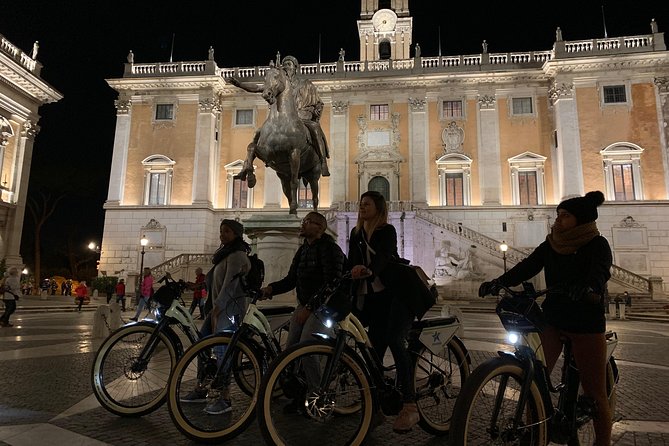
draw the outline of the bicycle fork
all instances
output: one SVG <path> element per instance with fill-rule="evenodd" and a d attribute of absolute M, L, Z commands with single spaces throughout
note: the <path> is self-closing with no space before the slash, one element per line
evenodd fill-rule
<path fill-rule="evenodd" d="M 133 364 L 131 369 L 133 373 L 140 373 L 146 370 L 146 367 L 153 354 L 158 342 L 159 333 L 163 331 L 168 324 L 167 318 L 162 318 L 155 327 L 150 336 L 136 360 Z"/>

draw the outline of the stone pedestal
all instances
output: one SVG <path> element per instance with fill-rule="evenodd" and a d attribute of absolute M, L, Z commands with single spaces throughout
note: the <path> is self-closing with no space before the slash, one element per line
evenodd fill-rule
<path fill-rule="evenodd" d="M 295 215 L 288 214 L 284 211 L 280 213 L 271 213 L 254 215 L 244 221 L 245 234 L 251 239 L 254 250 L 265 263 L 265 277 L 264 286 L 285 276 L 289 270 L 293 257 L 303 240 L 298 235 L 301 222 L 300 218 Z M 275 297 L 271 300 L 275 302 L 295 305 L 296 299 L 294 291 L 293 291 Z"/>

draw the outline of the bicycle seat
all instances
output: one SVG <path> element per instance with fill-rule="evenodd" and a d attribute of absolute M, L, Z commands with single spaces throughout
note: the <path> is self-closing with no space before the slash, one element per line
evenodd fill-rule
<path fill-rule="evenodd" d="M 285 314 L 292 313 L 296 307 L 292 306 L 267 306 L 265 307 L 260 307 L 260 309 L 265 316 L 272 316 Z"/>

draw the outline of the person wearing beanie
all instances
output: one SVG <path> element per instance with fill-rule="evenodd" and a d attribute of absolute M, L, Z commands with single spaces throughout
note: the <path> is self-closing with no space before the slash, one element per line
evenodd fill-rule
<path fill-rule="evenodd" d="M 497 279 L 481 284 L 478 295 L 497 294 L 500 285 L 515 286 L 533 277 L 543 269 L 546 285 L 549 290 L 542 305 L 547 326 L 540 334 L 549 374 L 563 351 L 562 338 L 571 340 L 575 360 L 580 373 L 584 393 L 595 401 L 598 412 L 593 421 L 596 435 L 596 446 L 609 446 L 611 442 L 612 415 L 610 410 L 606 389 L 606 374 L 607 354 L 605 334 L 606 326 L 604 303 L 612 262 L 612 254 L 608 241 L 599 233 L 596 223 L 598 216 L 597 208 L 605 201 L 601 191 L 590 191 L 585 196 L 566 199 L 557 206 L 557 217 L 546 239 L 530 255 Z"/>
<path fill-rule="evenodd" d="M 243 225 L 236 220 L 224 219 L 220 225 L 220 238 L 221 244 L 218 250 L 214 253 L 212 261 L 214 265 L 205 276 L 204 280 L 207 297 L 204 305 L 205 311 L 205 317 L 200 332 L 202 339 L 206 336 L 226 330 L 231 331 L 238 329 L 249 302 L 248 294 L 243 288 L 241 279 L 250 271 L 251 265 L 248 255 L 251 249 L 248 243 L 243 240 Z M 220 396 L 207 403 L 204 409 L 207 414 L 218 415 L 232 411 L 229 389 L 227 383 L 223 382 L 219 391 Z M 207 401 L 207 389 L 200 382 L 195 389 L 180 398 L 181 403 L 199 403 Z M 216 351 L 218 357 L 222 358 L 225 351 Z"/>

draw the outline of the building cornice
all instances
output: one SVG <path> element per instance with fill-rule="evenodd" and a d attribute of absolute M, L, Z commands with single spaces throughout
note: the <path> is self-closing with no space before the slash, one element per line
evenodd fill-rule
<path fill-rule="evenodd" d="M 25 95 L 41 103 L 42 104 L 56 102 L 63 98 L 63 95 L 26 68 L 18 63 L 4 52 L 0 52 L 0 79 L 4 83 L 8 84 Z"/>

